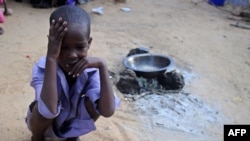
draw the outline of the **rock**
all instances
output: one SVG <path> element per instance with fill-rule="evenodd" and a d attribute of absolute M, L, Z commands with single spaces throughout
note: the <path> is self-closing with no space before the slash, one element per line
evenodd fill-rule
<path fill-rule="evenodd" d="M 250 8 L 246 9 L 241 12 L 240 11 L 240 16 L 243 17 L 250 19 Z"/>
<path fill-rule="evenodd" d="M 169 90 L 179 90 L 183 88 L 185 84 L 184 78 L 182 74 L 179 73 L 174 70 L 173 71 L 165 73 L 163 76 L 158 78 L 158 81 L 159 83 L 164 89 Z"/>
<path fill-rule="evenodd" d="M 127 55 L 127 57 L 131 56 L 132 55 L 138 54 L 149 53 L 149 49 L 145 47 L 137 47 L 139 48 L 131 49 Z"/>
<path fill-rule="evenodd" d="M 127 1 L 125 0 L 114 0 L 116 4 L 117 2 L 121 3 L 125 3 Z"/>
<path fill-rule="evenodd" d="M 128 69 L 124 70 L 124 71 L 120 73 L 120 78 L 117 84 L 116 85 L 117 89 L 122 93 L 127 94 L 139 94 L 140 90 L 140 87 L 138 81 L 136 79 L 136 75 L 134 71 L 129 69 Z"/>

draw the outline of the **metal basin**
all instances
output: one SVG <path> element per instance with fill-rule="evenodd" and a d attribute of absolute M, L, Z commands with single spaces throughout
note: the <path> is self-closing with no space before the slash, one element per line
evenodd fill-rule
<path fill-rule="evenodd" d="M 155 54 L 150 54 L 147 53 L 143 54 L 138 54 L 130 56 L 124 59 L 123 63 L 125 66 L 125 67 L 134 71 L 138 77 L 151 78 L 156 78 L 160 76 L 171 66 L 173 62 L 171 58 L 163 55 Z"/>

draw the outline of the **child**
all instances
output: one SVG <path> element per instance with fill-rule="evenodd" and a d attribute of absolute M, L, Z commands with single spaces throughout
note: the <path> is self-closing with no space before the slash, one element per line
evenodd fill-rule
<path fill-rule="evenodd" d="M 4 8 L 0 10 L 0 23 L 4 23 L 5 21 L 5 16 L 8 16 L 12 14 L 12 10 L 7 8 L 7 1 L 5 0 L 0 0 L 0 4 L 3 4 Z M 1 36 L 4 32 L 3 28 L 1 26 L 0 28 L 0 34 Z"/>
<path fill-rule="evenodd" d="M 32 133 L 32 141 L 43 141 L 48 137 L 54 139 L 61 139 L 70 141 L 79 140 L 79 136 L 86 134 L 96 129 L 94 123 L 98 118 L 100 116 L 109 117 L 113 115 L 119 103 L 119 99 L 114 94 L 109 77 L 107 65 L 103 59 L 95 57 L 86 57 L 92 41 L 90 35 L 90 17 L 84 10 L 76 6 L 65 5 L 58 8 L 50 15 L 50 26 L 48 38 L 48 45 L 46 57 L 42 57 L 34 66 L 33 69 L 31 85 L 35 90 L 36 97 L 29 107 L 26 122 Z"/>

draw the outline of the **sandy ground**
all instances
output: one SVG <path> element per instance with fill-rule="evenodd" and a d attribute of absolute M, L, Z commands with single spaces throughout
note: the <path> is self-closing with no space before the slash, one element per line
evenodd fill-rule
<path fill-rule="evenodd" d="M 124 69 L 122 61 L 130 49 L 142 46 L 150 47 L 150 52 L 171 56 L 174 60 L 176 68 L 185 74 L 186 79 L 185 92 L 181 94 L 161 96 L 150 95 L 135 102 L 126 101 L 121 93 L 116 92 L 121 99 L 121 105 L 113 117 L 106 119 L 101 117 L 96 124 L 98 130 L 81 137 L 82 140 L 101 141 L 153 141 L 219 141 L 223 140 L 223 124 L 250 124 L 250 54 L 249 31 L 228 25 L 235 22 L 228 19 L 229 13 L 218 9 L 204 2 L 195 5 L 189 0 L 129 0 L 123 4 L 114 4 L 112 0 L 96 0 L 80 6 L 90 13 L 92 20 L 92 32 L 93 42 L 89 55 L 99 56 L 107 60 L 110 70 L 117 73 Z M 5 34 L 0 36 L 0 73 L 1 77 L 0 84 L 0 129 L 1 141 L 30 141 L 30 134 L 24 121 L 28 104 L 34 99 L 34 92 L 29 84 L 31 77 L 31 67 L 38 58 L 46 53 L 47 37 L 49 25 L 48 18 L 53 9 L 33 9 L 28 0 L 21 3 L 9 0 L 7 5 L 13 9 L 13 15 L 8 17 L 5 23 L 0 25 L 5 29 Z M 104 15 L 93 14 L 90 9 L 103 6 Z M 128 13 L 121 11 L 121 7 L 128 7 L 133 10 Z"/>

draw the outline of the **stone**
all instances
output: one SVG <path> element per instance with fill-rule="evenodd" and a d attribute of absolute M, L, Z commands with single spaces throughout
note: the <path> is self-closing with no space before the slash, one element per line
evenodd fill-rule
<path fill-rule="evenodd" d="M 130 69 L 128 69 L 124 70 L 124 71 L 120 73 L 120 77 L 118 83 L 116 85 L 117 89 L 121 92 L 125 94 L 139 94 L 140 90 L 140 87 L 138 81 L 135 79 L 137 78 L 135 73 L 134 71 Z"/>
<path fill-rule="evenodd" d="M 158 78 L 158 81 L 161 86 L 166 90 L 179 90 L 183 88 L 185 84 L 184 78 L 182 74 L 179 73 L 174 70 L 170 72 L 166 72 L 163 76 Z"/>

